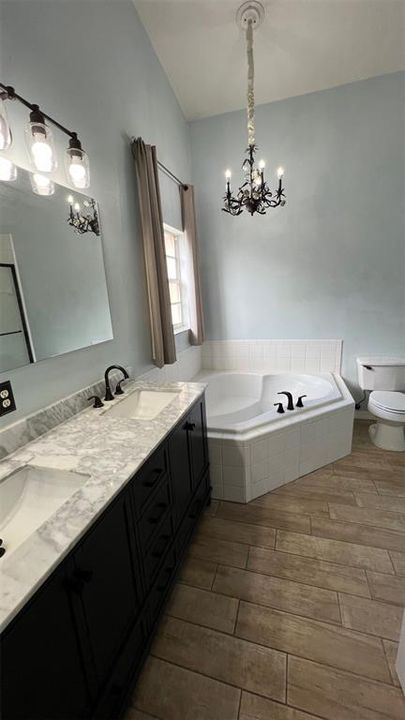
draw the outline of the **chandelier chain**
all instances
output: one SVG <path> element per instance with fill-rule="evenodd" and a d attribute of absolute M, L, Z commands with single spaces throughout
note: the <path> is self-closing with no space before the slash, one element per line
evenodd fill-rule
<path fill-rule="evenodd" d="M 254 87 L 254 67 L 253 44 L 253 21 L 249 19 L 246 32 L 247 54 L 248 72 L 247 95 L 247 118 L 248 140 L 248 146 L 255 145 L 255 110 Z"/>

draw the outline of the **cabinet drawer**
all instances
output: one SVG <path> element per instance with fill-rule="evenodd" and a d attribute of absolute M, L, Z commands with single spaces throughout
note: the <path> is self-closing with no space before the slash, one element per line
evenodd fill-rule
<path fill-rule="evenodd" d="M 170 506 L 171 501 L 170 494 L 169 478 L 166 477 L 157 490 L 146 507 L 143 515 L 138 524 L 140 541 L 144 553 L 148 553 L 149 549 L 150 541 L 157 528 Z"/>
<path fill-rule="evenodd" d="M 155 575 L 168 548 L 173 540 L 173 524 L 170 510 L 163 520 L 153 539 L 144 561 L 145 581 L 147 591 L 152 583 Z"/>
<path fill-rule="evenodd" d="M 151 625 L 155 623 L 162 605 L 170 587 L 173 574 L 176 568 L 176 554 L 174 549 L 171 549 L 165 559 L 163 566 L 158 575 L 155 583 L 150 592 L 149 613 Z"/>
<path fill-rule="evenodd" d="M 151 495 L 167 472 L 168 467 L 167 451 L 165 445 L 155 451 L 153 455 L 141 468 L 134 478 L 132 486 L 132 491 L 134 502 L 135 513 L 139 517 L 142 513 Z"/>

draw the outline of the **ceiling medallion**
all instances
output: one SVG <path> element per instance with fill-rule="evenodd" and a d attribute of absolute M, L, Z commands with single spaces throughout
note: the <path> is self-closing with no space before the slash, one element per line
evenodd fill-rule
<path fill-rule="evenodd" d="M 284 170 L 280 166 L 277 171 L 278 186 L 274 193 L 270 190 L 264 177 L 265 162 L 261 159 L 256 166 L 255 154 L 258 148 L 255 143 L 255 114 L 254 89 L 253 31 L 258 28 L 263 20 L 265 12 L 262 4 L 256 0 L 249 0 L 241 5 L 236 16 L 237 24 L 244 30 L 246 37 L 248 72 L 247 95 L 247 118 L 248 146 L 242 168 L 244 175 L 244 183 L 239 187 L 236 197 L 231 191 L 231 170 L 225 172 L 226 182 L 226 193 L 224 197 L 222 210 L 234 216 L 238 216 L 245 210 L 251 215 L 258 213 L 262 215 L 266 214 L 267 209 L 285 205 L 286 201 L 283 185 Z"/>

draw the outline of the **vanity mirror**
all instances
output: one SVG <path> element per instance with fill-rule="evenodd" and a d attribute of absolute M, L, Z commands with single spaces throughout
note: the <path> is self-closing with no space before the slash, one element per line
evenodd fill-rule
<path fill-rule="evenodd" d="M 0 182 L 0 372 L 109 340 L 113 337 L 97 206 L 92 198 L 54 183 L 54 194 L 45 196 L 34 193 L 31 173 L 19 168 L 15 182 Z M 72 214 L 80 218 L 81 226 L 72 222 Z"/>

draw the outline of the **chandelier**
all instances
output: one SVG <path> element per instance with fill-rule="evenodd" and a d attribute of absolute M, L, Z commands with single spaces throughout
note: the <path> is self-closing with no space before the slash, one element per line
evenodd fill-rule
<path fill-rule="evenodd" d="M 264 8 L 261 3 L 254 0 L 248 0 L 238 9 L 237 22 L 246 34 L 248 72 L 247 95 L 247 118 L 248 146 L 242 166 L 244 180 L 235 196 L 231 189 L 231 170 L 225 171 L 226 184 L 226 192 L 223 199 L 223 211 L 234 216 L 239 216 L 245 209 L 252 217 L 256 212 L 262 215 L 266 214 L 267 209 L 286 205 L 283 183 L 284 170 L 280 166 L 277 171 L 278 187 L 274 192 L 271 191 L 264 177 L 265 162 L 261 160 L 256 164 L 255 154 L 258 149 L 255 143 L 255 114 L 254 89 L 253 29 L 259 26 L 264 16 Z"/>
<path fill-rule="evenodd" d="M 67 199 L 69 206 L 69 215 L 67 219 L 68 224 L 73 227 L 75 232 L 78 234 L 84 234 L 88 232 L 92 232 L 99 237 L 100 234 L 100 229 L 99 220 L 96 203 L 93 198 L 86 199 L 83 203 L 85 209 L 82 213 L 80 203 L 75 201 L 73 196 L 69 195 Z"/>

